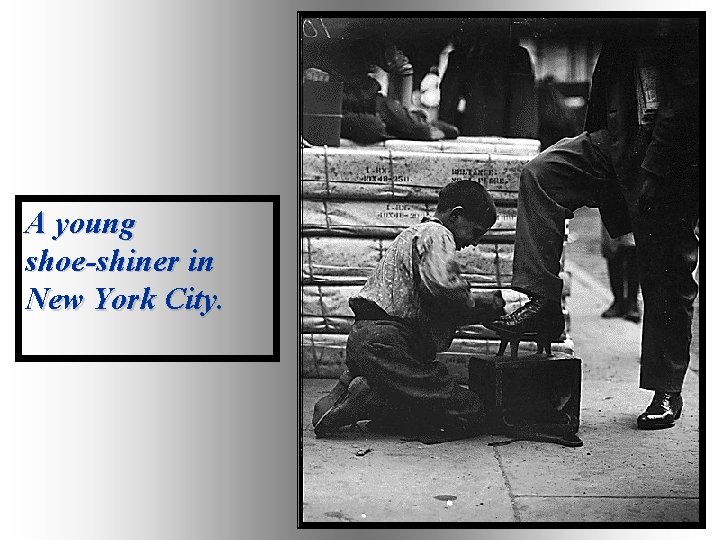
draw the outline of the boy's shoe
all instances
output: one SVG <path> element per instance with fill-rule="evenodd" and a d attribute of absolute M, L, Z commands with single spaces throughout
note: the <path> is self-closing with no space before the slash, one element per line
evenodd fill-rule
<path fill-rule="evenodd" d="M 491 323 L 483 324 L 488 328 L 502 334 L 518 334 L 532 335 L 541 334 L 551 340 L 557 339 L 562 333 L 565 327 L 565 320 L 559 303 L 548 299 L 540 298 L 534 298 L 512 313 L 504 316 Z"/>
<path fill-rule="evenodd" d="M 352 376 L 348 370 L 346 370 L 341 375 L 334 388 L 326 395 L 316 402 L 313 413 L 312 424 L 314 427 L 318 423 L 322 416 L 326 413 L 346 396 L 348 391 L 348 386 L 352 379 Z"/>
<path fill-rule="evenodd" d="M 662 429 L 672 427 L 681 414 L 683 403 L 682 397 L 680 393 L 672 393 L 656 391 L 652 400 L 646 411 L 637 418 L 637 422 L 638 428 L 647 430 L 652 429 Z"/>
<path fill-rule="evenodd" d="M 628 307 L 626 312 L 624 318 L 635 323 L 639 323 L 641 319 L 640 311 L 637 302 L 631 303 Z"/>
<path fill-rule="evenodd" d="M 375 396 L 368 383 L 364 377 L 357 377 L 352 380 L 344 397 L 321 416 L 318 421 L 314 426 L 314 430 L 317 437 L 320 437 L 339 428 L 356 422 L 362 420 L 370 419 L 371 407 L 373 403 Z"/>
<path fill-rule="evenodd" d="M 625 317 L 626 313 L 625 307 L 623 302 L 619 300 L 615 300 L 612 305 L 601 314 L 601 318 L 612 318 Z"/>

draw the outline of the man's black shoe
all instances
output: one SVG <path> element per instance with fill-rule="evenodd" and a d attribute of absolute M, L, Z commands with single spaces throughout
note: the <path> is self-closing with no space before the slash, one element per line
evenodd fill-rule
<path fill-rule="evenodd" d="M 656 391 L 652 400 L 646 411 L 637 418 L 637 424 L 639 429 L 662 429 L 672 427 L 681 414 L 683 403 L 680 393 L 672 393 Z"/>
<path fill-rule="evenodd" d="M 509 334 L 530 336 L 535 335 L 543 335 L 549 340 L 554 340 L 560 337 L 565 327 L 565 322 L 559 302 L 555 302 L 544 298 L 534 298 L 512 313 L 504 316 L 491 323 L 483 324 L 488 328 L 501 334 Z"/>

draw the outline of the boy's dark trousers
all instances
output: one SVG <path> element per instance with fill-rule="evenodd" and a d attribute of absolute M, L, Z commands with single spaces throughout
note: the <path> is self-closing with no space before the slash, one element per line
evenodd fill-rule
<path fill-rule="evenodd" d="M 640 189 L 639 166 L 643 153 L 639 147 L 635 174 L 624 173 L 620 179 L 611 164 L 610 149 L 616 142 L 606 129 L 563 140 L 543 152 L 529 163 L 521 172 L 512 287 L 529 294 L 559 300 L 563 282 L 558 276 L 564 239 L 564 220 L 573 216 L 572 211 L 584 206 L 602 207 L 602 211 L 612 210 L 612 204 L 625 204 L 629 213 L 636 245 L 639 271 L 645 309 L 642 340 L 640 387 L 650 390 L 680 392 L 689 362 L 689 351 L 693 305 L 698 289 L 692 273 L 697 263 L 698 239 L 694 232 L 699 210 L 699 168 L 686 165 L 678 166 L 665 181 L 664 189 L 673 191 L 663 197 L 666 203 L 661 210 L 651 215 L 641 215 L 636 207 Z"/>
<path fill-rule="evenodd" d="M 389 319 L 356 320 L 348 336 L 346 362 L 352 377 L 363 376 L 368 380 L 370 386 L 381 397 L 382 405 L 372 418 L 384 425 L 394 425 L 406 432 L 422 432 L 436 428 L 475 430 L 484 424 L 485 418 L 484 406 L 476 394 L 462 387 L 450 376 L 446 367 L 435 359 L 435 345 L 420 331 L 404 321 Z"/>

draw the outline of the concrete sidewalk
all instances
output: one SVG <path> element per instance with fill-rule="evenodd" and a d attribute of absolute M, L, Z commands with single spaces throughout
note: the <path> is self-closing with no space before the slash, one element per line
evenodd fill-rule
<path fill-rule="evenodd" d="M 672 430 L 641 431 L 636 428 L 636 417 L 648 404 L 652 393 L 638 389 L 640 326 L 623 320 L 606 320 L 598 316 L 608 304 L 609 294 L 601 282 L 570 259 L 568 268 L 574 272 L 572 294 L 569 301 L 573 337 L 577 354 L 583 361 L 583 381 L 580 437 L 585 441 L 582 448 L 568 448 L 546 443 L 515 442 L 506 446 L 490 447 L 487 443 L 504 437 L 485 436 L 463 441 L 432 445 L 400 441 L 397 437 L 372 435 L 362 430 L 341 434 L 331 439 L 315 439 L 311 424 L 312 404 L 333 386 L 333 380 L 303 380 L 303 509 L 305 521 L 425 521 L 534 522 L 699 522 L 699 475 L 698 382 L 697 359 L 692 360 L 696 369 L 688 371 L 683 394 L 685 402 L 682 418 Z M 357 450 L 373 449 L 361 458 L 356 455 Z"/>

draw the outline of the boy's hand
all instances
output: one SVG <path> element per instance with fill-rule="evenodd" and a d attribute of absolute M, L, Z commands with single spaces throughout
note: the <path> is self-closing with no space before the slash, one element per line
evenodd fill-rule
<path fill-rule="evenodd" d="M 474 306 L 468 315 L 467 320 L 462 323 L 466 324 L 480 324 L 493 321 L 505 314 L 504 309 L 505 303 L 500 290 L 490 292 L 473 293 Z"/>
<path fill-rule="evenodd" d="M 496 311 L 497 317 L 505 315 L 505 310 L 504 310 L 506 303 L 502 295 L 502 290 L 497 290 L 493 292 L 493 300 Z"/>
<path fill-rule="evenodd" d="M 495 290 L 492 294 L 491 302 L 491 306 L 488 306 L 493 316 L 493 320 L 506 314 L 505 313 L 504 308 L 506 304 L 502 294 L 501 290 Z M 476 301 L 476 310 L 478 306 L 477 298 Z"/>

